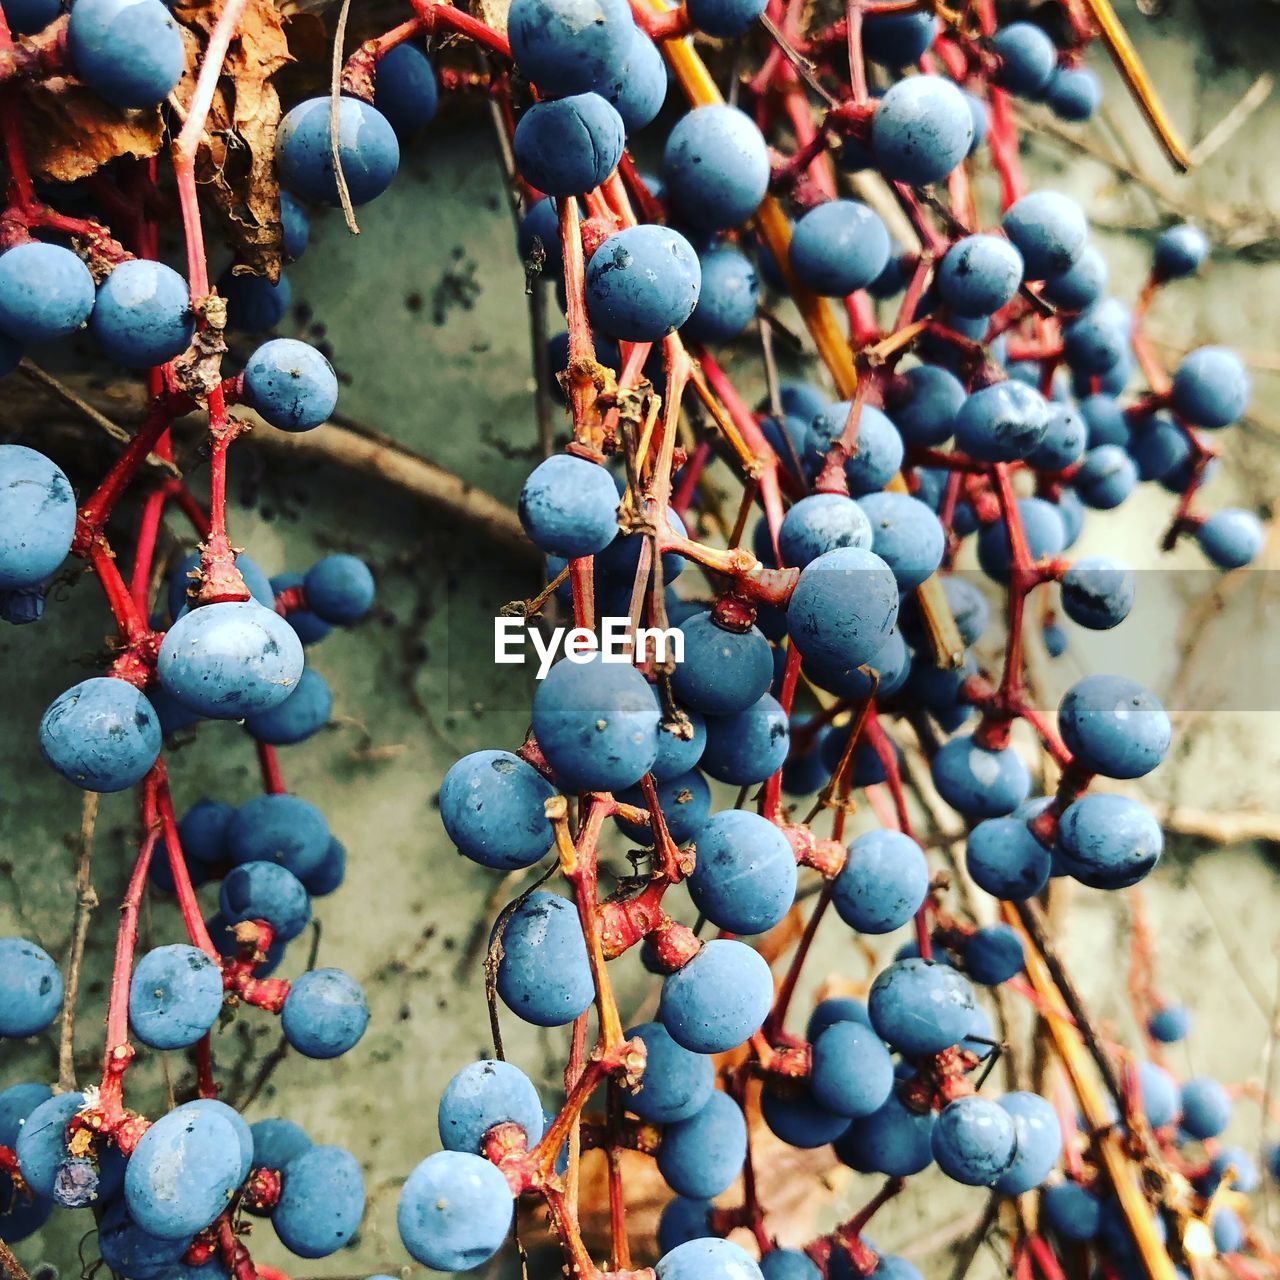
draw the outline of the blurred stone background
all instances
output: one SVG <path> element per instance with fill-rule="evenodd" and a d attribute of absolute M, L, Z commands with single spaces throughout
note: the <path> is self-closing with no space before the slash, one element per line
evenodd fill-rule
<path fill-rule="evenodd" d="M 308 656 L 335 692 L 334 724 L 310 743 L 281 751 L 290 788 L 322 806 L 350 855 L 347 884 L 319 904 L 318 963 L 345 966 L 365 982 L 374 1018 L 359 1048 L 331 1064 L 286 1055 L 264 1083 L 254 1073 L 280 1041 L 276 1020 L 250 1009 L 216 1035 L 218 1075 L 250 1120 L 281 1113 L 356 1153 L 366 1169 L 370 1207 L 352 1247 L 318 1263 L 289 1258 L 263 1223 L 250 1240 L 255 1256 L 300 1276 L 412 1274 L 393 1226 L 398 1182 L 436 1146 L 435 1102 L 452 1072 L 489 1049 L 480 959 L 492 914 L 513 891 L 454 853 L 437 819 L 436 796 L 442 774 L 461 752 L 519 743 L 528 723 L 519 688 L 495 687 L 488 657 L 492 614 L 503 602 L 536 590 L 535 573 L 503 562 L 482 539 L 386 486 L 315 465 L 285 466 L 249 445 L 233 450 L 234 538 L 268 572 L 305 568 L 328 550 L 354 551 L 374 565 L 380 593 L 375 615 L 355 632 L 336 632 Z M 1038 663 L 1047 701 L 1084 670 L 1125 668 L 1168 696 L 1183 731 L 1177 751 L 1146 788 L 1186 834 L 1170 836 L 1167 858 L 1144 888 L 1166 994 L 1192 1006 L 1197 1029 L 1173 1064 L 1236 1082 L 1265 1078 L 1278 988 L 1276 847 L 1260 814 L 1280 808 L 1276 585 L 1270 572 L 1240 574 L 1220 598 L 1202 603 L 1214 582 L 1193 546 L 1162 557 L 1156 547 L 1173 500 L 1146 487 L 1120 512 L 1094 518 L 1080 550 L 1116 552 L 1142 570 L 1144 601 L 1159 601 L 1108 638 L 1081 635 L 1058 664 Z M 342 410 L 509 503 L 537 455 L 528 323 L 505 193 L 489 123 L 479 102 L 448 109 L 408 155 L 392 192 L 360 213 L 361 236 L 351 239 L 337 214 L 319 218 L 307 257 L 289 269 L 296 305 L 282 331 L 326 344 L 343 380 Z M 1188 179 L 1172 176 L 1109 67 L 1093 56 L 1108 91 L 1104 122 L 1031 140 L 1025 156 L 1033 176 L 1082 198 L 1112 268 L 1112 291 L 1131 300 L 1144 278 L 1152 233 L 1166 223 L 1166 203 L 1236 251 L 1216 253 L 1202 280 L 1173 288 L 1157 303 L 1149 327 L 1171 356 L 1208 340 L 1240 349 L 1257 375 L 1252 421 L 1235 431 L 1206 501 L 1271 508 L 1280 471 L 1280 178 L 1274 141 L 1280 128 L 1280 94 L 1274 94 Z M 64 958 L 75 900 L 72 876 L 81 797 L 42 765 L 34 742 L 37 719 L 53 696 L 102 665 L 106 613 L 91 577 L 60 587 L 41 626 L 0 631 L 0 934 L 22 933 Z M 1121 11 L 1178 124 L 1193 142 L 1205 136 L 1264 72 L 1280 71 L 1280 26 L 1271 3 L 1148 2 Z M 95 839 L 93 882 L 102 904 L 93 915 L 76 1047 L 80 1084 L 95 1077 L 115 916 L 136 836 L 129 797 L 104 797 Z M 1090 1004 L 1120 1040 L 1134 1041 L 1123 990 L 1128 938 L 1123 903 L 1080 888 L 1064 909 L 1065 950 Z M 875 1221 L 874 1240 L 940 1276 L 985 1199 L 930 1170 Z M 259 787 L 251 742 L 236 725 L 208 724 L 175 752 L 171 768 L 179 811 L 204 794 L 241 803 Z M 767 1157 L 783 1208 L 771 1222 L 785 1243 L 799 1243 L 867 1198 L 875 1181 L 832 1171 L 796 1192 L 791 1175 L 819 1164 L 774 1155 Z M 81 1211 L 17 1247 L 20 1259 L 79 1276 L 92 1218 Z M 567 1036 L 527 1029 L 505 1018 L 506 1050 L 555 1100 Z M 823 930 L 796 1018 L 832 974 L 862 985 L 873 970 L 836 920 Z M 141 1054 L 127 1097 L 144 1111 L 192 1084 L 182 1055 Z M 56 1077 L 56 1037 L 0 1045 L 0 1084 Z M 616 965 L 624 1012 L 652 1010 L 654 982 L 632 957 Z M 171 902 L 156 896 L 144 910 L 143 945 L 177 939 L 180 927 Z M 43 420 L 17 414 L 0 392 L 0 438 L 40 443 Z M 1257 1108 L 1242 1102 L 1231 1136 L 1252 1148 L 1262 1138 Z M 651 1229 L 658 1188 L 637 1172 L 639 1239 Z M 977 1257 L 974 1275 L 998 1275 L 1004 1266 L 998 1238 Z M 293 976 L 306 966 L 307 938 L 293 944 L 280 972 Z M 757 389 L 753 345 L 743 342 L 743 382 Z M 510 1257 L 480 1275 L 518 1274 Z"/>

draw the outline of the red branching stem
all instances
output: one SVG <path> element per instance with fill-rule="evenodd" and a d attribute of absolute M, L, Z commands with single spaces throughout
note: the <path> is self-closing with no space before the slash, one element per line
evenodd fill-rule
<path fill-rule="evenodd" d="M 277 795 L 286 793 L 288 789 L 280 767 L 278 753 L 273 745 L 263 742 L 257 742 L 255 746 L 263 781 L 264 789 L 268 794 Z"/>
<path fill-rule="evenodd" d="M 423 21 L 428 32 L 443 28 L 453 31 L 468 38 L 509 62 L 512 57 L 510 46 L 506 38 L 483 23 L 451 4 L 439 3 L 435 0 L 410 0 L 413 8 Z"/>
<path fill-rule="evenodd" d="M 220 960 L 220 954 L 209 935 L 195 892 L 182 848 L 176 816 L 162 761 L 157 764 L 158 780 L 156 801 L 161 822 L 177 901 L 187 935 L 191 943 L 213 959 Z"/>
<path fill-rule="evenodd" d="M 158 767 L 148 773 L 142 784 L 141 823 L 143 833 L 138 855 L 128 881 L 121 907 L 115 954 L 109 991 L 102 1079 L 98 1107 L 104 1118 L 104 1128 L 109 1132 L 123 1117 L 123 1078 L 134 1052 L 128 1037 L 128 1000 L 138 928 L 138 916 L 153 853 L 160 838 L 160 829 L 157 811 L 157 796 L 162 776 Z"/>

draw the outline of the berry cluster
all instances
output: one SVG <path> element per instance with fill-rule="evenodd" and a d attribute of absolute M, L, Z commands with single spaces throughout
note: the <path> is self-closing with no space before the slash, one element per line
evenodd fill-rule
<path fill-rule="evenodd" d="M 541 1200 L 574 1275 L 665 1280 L 911 1280 L 912 1264 L 875 1248 L 865 1231 L 875 1211 L 932 1163 L 956 1183 L 1039 1200 L 1019 1218 L 1015 1273 L 1060 1280 L 1094 1258 L 1103 1274 L 1168 1280 L 1193 1256 L 1269 1255 L 1241 1200 L 1261 1177 L 1245 1152 L 1219 1143 L 1232 1107 L 1224 1085 L 1170 1074 L 1160 1048 L 1187 1034 L 1186 1012 L 1159 1002 L 1148 951 L 1135 1001 L 1150 1033 L 1141 1057 L 1099 1035 L 1056 956 L 1040 904 L 1056 876 L 1109 892 L 1137 885 L 1161 858 L 1163 832 L 1144 804 L 1097 781 L 1142 779 L 1165 759 L 1173 725 L 1154 693 L 1121 675 L 1085 675 L 1047 716 L 1029 688 L 1024 648 L 1031 601 L 1051 654 L 1067 643 L 1053 608 L 1091 631 L 1119 627 L 1135 601 L 1133 574 L 1111 557 L 1070 557 L 1088 513 L 1116 508 L 1145 480 L 1177 496 L 1164 545 L 1192 535 L 1216 566 L 1240 569 L 1260 552 L 1262 525 L 1249 511 L 1196 509 L 1222 430 L 1247 411 L 1250 381 L 1235 354 L 1203 346 L 1166 373 L 1142 328 L 1156 291 L 1199 270 L 1209 245 L 1190 225 L 1161 236 L 1147 285 L 1132 307 L 1112 296 L 1082 208 L 1059 192 L 1025 189 L 1009 95 L 1046 103 L 1063 121 L 1087 121 L 1101 93 L 1082 57 L 1101 34 L 1132 70 L 1105 0 L 1062 4 L 1055 33 L 1025 20 L 998 27 L 990 0 L 956 13 L 910 0 L 854 0 L 832 27 L 802 31 L 798 0 L 691 0 L 681 8 L 620 0 L 512 0 L 505 35 L 449 4 L 414 0 L 412 17 L 354 49 L 329 95 L 295 104 L 274 133 L 279 206 L 274 263 L 306 251 L 309 203 L 355 210 L 389 188 L 405 141 L 435 117 L 440 91 L 482 84 L 497 107 L 523 208 L 517 236 L 532 288 L 556 290 L 567 327 L 551 344 L 572 439 L 528 475 L 518 514 L 549 570 L 525 617 L 562 606 L 587 633 L 605 616 L 680 631 L 684 656 L 561 660 L 537 687 L 525 742 L 464 756 L 442 780 L 439 815 L 460 853 L 495 872 L 547 871 L 502 911 L 489 948 L 492 999 L 537 1028 L 572 1027 L 562 1104 L 549 1112 L 527 1075 L 498 1055 L 459 1070 L 438 1107 L 440 1149 L 407 1174 L 397 1212 L 404 1249 L 435 1271 L 468 1271 L 499 1252 L 522 1197 Z M 342 969 L 273 978 L 280 954 L 344 877 L 345 855 L 320 810 L 284 787 L 275 747 L 305 741 L 329 720 L 331 697 L 303 650 L 373 608 L 373 575 L 347 554 L 272 580 L 230 544 L 226 456 L 251 410 L 277 429 L 307 432 L 334 412 L 338 379 L 309 344 L 272 337 L 227 375 L 225 331 L 270 332 L 290 305 L 287 280 L 248 254 L 211 289 L 194 163 L 246 0 L 227 0 L 209 32 L 185 31 L 159 0 L 2 1 L 0 49 L 13 90 L 0 103 L 10 200 L 0 228 L 0 360 L 88 327 L 106 361 L 146 374 L 150 406 L 130 444 L 82 502 L 56 462 L 25 446 L 0 444 L 0 613 L 13 624 L 39 620 L 46 584 L 69 553 L 90 563 L 119 631 L 110 667 L 57 697 L 38 726 L 39 750 L 58 773 L 86 791 L 139 790 L 141 836 L 120 921 L 100 1084 L 82 1091 L 25 1081 L 0 1092 L 0 1240 L 22 1240 L 61 1208 L 94 1207 L 100 1257 L 126 1280 L 278 1276 L 248 1252 L 249 1216 L 266 1216 L 294 1255 L 324 1258 L 351 1240 L 365 1208 L 359 1161 L 279 1118 L 250 1125 L 219 1099 L 210 1031 L 246 1005 L 279 1015 L 290 1047 L 321 1060 L 352 1050 L 369 1022 L 363 991 Z M 17 123 L 23 84 L 70 75 L 114 109 L 157 113 L 178 89 L 193 44 L 202 46 L 174 129 L 173 170 L 187 253 L 187 277 L 159 261 L 159 166 L 126 164 L 97 188 L 104 220 L 60 214 L 31 176 Z M 792 1148 L 823 1148 L 884 1186 L 854 1218 L 800 1247 L 780 1248 L 752 1159 L 761 1127 Z M 260 758 L 265 792 L 236 809 L 212 798 L 174 813 L 164 738 L 207 719 L 242 722 Z M 831 909 L 855 936 L 913 932 L 864 993 L 820 1001 L 800 1035 L 787 1022 L 815 932 Z M 985 1088 L 1003 1039 L 981 991 L 1026 998 L 1047 1027 L 1064 1070 L 1040 1092 Z M 58 967 L 33 942 L 0 939 L 0 1036 L 29 1037 L 51 1025 L 65 997 Z M 133 1044 L 192 1053 L 200 1095 L 152 1119 L 124 1104 Z M 655 1269 L 633 1269 L 620 1153 L 650 1154 L 670 1191 Z M 768 353 L 773 297 L 795 303 L 834 387 L 778 379 Z M 196 409 L 208 415 L 209 503 L 174 476 L 143 486 L 149 455 L 172 461 L 171 426 Z M 580 1227 L 577 1172 L 585 1149 L 608 1160 L 609 1263 L 599 1266 Z M 724 103 L 692 36 L 763 48 L 737 107 Z M 655 1018 L 625 1029 L 609 972 L 630 952 L 662 983 Z M 754 412 L 720 361 L 753 324 L 765 335 L 767 400 Z M 139 904 L 148 889 L 176 895 L 187 937 L 135 957 Z M 170 508 L 190 522 L 200 545 L 153 594 L 157 529 Z M 673 82 L 689 101 L 666 131 L 659 174 L 641 174 L 627 146 L 667 110 Z M 475 44 L 485 75 L 437 72 L 418 45 L 441 31 Z M 107 518 L 142 487 L 128 579 L 107 539 Z M 738 518 L 720 522 L 706 476 L 720 466 L 744 477 Z M 1005 601 L 1004 662 L 988 672 L 973 653 L 992 625 L 991 594 Z M 925 845 L 954 843 L 963 822 L 964 869 L 940 876 Z M 972 178 L 988 159 L 1001 187 L 999 213 L 984 209 Z M 883 197 L 875 206 L 842 195 L 836 175 L 858 173 Z M 989 923 L 960 890 L 971 883 L 999 904 Z M 1033 789 L 1029 744 L 1051 762 L 1047 785 Z M 951 572 L 974 555 L 991 592 Z M 206 921 L 196 890 L 217 881 L 218 913 Z M 850 836 L 858 796 L 880 825 Z M 726 1238 L 744 1228 L 760 1260 Z"/>

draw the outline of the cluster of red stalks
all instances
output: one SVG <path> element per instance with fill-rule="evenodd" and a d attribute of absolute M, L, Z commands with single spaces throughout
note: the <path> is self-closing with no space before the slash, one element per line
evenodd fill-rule
<path fill-rule="evenodd" d="M 631 482 L 622 513 L 626 528 L 646 534 L 632 596 L 631 619 L 665 625 L 661 553 L 671 550 L 700 565 L 717 589 L 719 620 L 746 629 L 759 603 L 785 605 L 797 571 L 765 568 L 739 543 L 752 508 L 762 506 L 775 547 L 785 499 L 804 492 L 722 366 L 673 335 L 662 342 L 666 383 L 660 396 L 643 376 L 651 345 L 622 343 L 618 372 L 597 363 L 583 293 L 584 260 L 606 235 L 662 211 L 627 156 L 616 174 L 578 202 L 562 201 L 560 226 L 568 311 L 569 365 L 563 379 L 570 406 L 574 451 L 591 458 L 623 453 Z M 597 1039 L 589 1043 L 589 1011 L 573 1024 L 564 1106 L 532 1151 L 512 1125 L 492 1130 L 486 1149 L 516 1192 L 540 1195 L 579 1280 L 652 1274 L 632 1271 L 620 1152 L 655 1149 L 658 1134 L 625 1114 L 620 1087 L 643 1071 L 643 1046 L 624 1038 L 606 963 L 642 941 L 668 971 L 689 962 L 701 942 L 662 911 L 663 895 L 693 868 L 668 835 L 651 779 L 642 810 L 599 795 L 549 802 L 560 867 L 576 904 L 596 985 Z M 188 519 L 202 543 L 194 603 L 248 599 L 229 539 L 226 514 L 227 452 L 244 424 L 226 412 L 239 396 L 239 379 L 222 376 L 224 305 L 210 287 L 194 165 L 217 84 L 247 0 L 225 0 L 170 150 L 197 332 L 190 351 L 147 375 L 150 404 L 133 439 L 81 507 L 74 547 L 100 581 L 119 634 L 111 673 L 143 687 L 152 679 L 160 639 L 148 622 L 158 530 L 170 503 Z M 968 161 L 948 181 L 947 201 L 889 184 L 921 247 L 897 315 L 884 331 L 863 292 L 843 300 L 844 333 L 836 309 L 788 278 L 786 216 L 772 193 L 757 214 L 756 230 L 774 256 L 838 390 L 853 406 L 814 488 L 845 493 L 844 462 L 856 447 L 861 406 L 881 403 L 899 361 L 924 337 L 954 346 L 974 387 L 1000 376 L 979 345 L 916 313 L 932 266 L 955 238 L 979 227 Z M 770 0 L 765 21 L 769 52 L 745 86 L 762 130 L 791 132 L 794 152 L 776 157 L 773 189 L 802 209 L 837 194 L 829 149 L 842 138 L 864 135 L 872 110 L 862 52 L 863 2 L 852 0 L 841 23 L 805 37 L 800 0 Z M 123 904 L 110 994 L 102 1077 L 94 1104 L 71 1123 L 80 1152 L 107 1141 L 129 1152 L 148 1122 L 124 1104 L 124 1078 L 131 1059 L 126 1005 L 141 903 L 151 859 L 163 844 L 188 938 L 222 966 L 228 997 L 278 1013 L 289 984 L 252 975 L 272 939 L 261 922 L 238 926 L 236 957 L 222 961 L 205 928 L 181 848 L 163 756 L 140 787 L 141 842 Z M 880 821 L 913 835 L 906 788 L 874 694 L 862 703 L 830 706 L 808 729 L 848 712 L 855 725 L 842 761 L 805 822 L 789 822 L 776 774 L 760 792 L 760 811 L 784 828 L 800 864 L 817 870 L 826 883 L 814 903 L 765 1025 L 725 1069 L 725 1088 L 744 1104 L 757 1081 L 799 1081 L 809 1070 L 809 1045 L 783 1028 L 796 985 L 844 858 L 853 752 L 865 741 L 882 762 L 887 782 L 866 792 Z M 65 64 L 65 19 L 16 48 L 0 12 L 0 127 L 9 182 L 0 238 L 5 248 L 43 230 L 72 237 L 99 278 L 125 256 L 156 257 L 159 223 L 172 209 L 155 161 L 124 163 L 93 186 L 116 228 L 60 214 L 38 200 L 18 129 L 22 79 L 52 74 Z M 980 741 L 1003 746 L 1016 719 L 1027 722 L 1062 773 L 1061 789 L 1036 831 L 1049 840 L 1058 813 L 1088 782 L 1028 694 L 1022 650 L 1023 617 L 1030 592 L 1061 575 L 1062 563 L 1032 563 L 1013 493 L 1018 464 L 988 464 L 933 450 L 913 449 L 896 487 L 910 490 L 914 466 L 946 467 L 945 526 L 962 497 L 985 523 L 1003 520 L 1009 536 L 1008 641 L 999 679 L 970 678 L 964 696 L 981 710 Z M 1145 1212 L 1130 1162 L 1154 1151 L 1134 1104 L 1136 1078 L 1093 1033 L 1031 908 L 1003 908 L 1030 939 L 1028 980 L 1015 982 L 1055 1032 L 1075 1097 L 1092 1129 L 1095 1162 L 1111 1178 L 1141 1241 Z M 990 152 L 1006 207 L 1023 192 L 1014 119 L 1006 93 L 991 84 L 994 4 L 979 0 L 961 15 L 937 7 L 946 31 L 922 61 L 984 91 L 991 110 Z M 415 16 L 356 50 L 342 70 L 342 91 L 369 98 L 377 58 L 400 42 L 444 32 L 472 40 L 488 59 L 488 73 L 445 75 L 445 88 L 484 88 L 512 128 L 511 55 L 505 37 L 450 4 L 411 0 Z M 686 395 L 694 396 L 746 480 L 740 511 L 726 550 L 672 532 L 666 513 L 686 514 L 712 450 L 712 438 L 679 444 L 679 418 Z M 597 841 L 607 817 L 650 825 L 654 849 L 650 878 L 630 896 L 599 901 Z M 248 1257 L 240 1208 L 269 1208 L 280 1187 L 272 1172 L 258 1170 L 233 1206 L 191 1246 L 193 1263 L 217 1256 L 238 1280 L 279 1277 Z M 1039 360 L 1046 392 L 1062 358 L 1060 324 L 1036 292 L 1026 289 L 996 320 L 1014 358 Z M 715 103 L 720 94 L 689 43 L 685 13 L 633 0 L 637 21 L 662 47 L 692 105 Z M 1176 161 L 1176 147 L 1104 0 L 1062 0 L 1076 56 L 1100 31 Z M 156 482 L 142 479 L 149 457 L 172 463 L 171 426 L 195 410 L 207 413 L 210 494 L 207 509 L 173 472 Z M 580 1152 L 594 1147 L 606 1153 L 612 1229 L 609 1266 L 598 1268 L 582 1239 L 577 1200 Z M 808 1247 L 823 1272 L 836 1249 L 865 1275 L 877 1260 L 860 1235 L 871 1215 L 903 1186 L 892 1179 L 857 1216 Z M 978 1056 L 957 1048 L 923 1065 L 915 1105 L 933 1108 L 971 1089 Z M 920 606 L 940 665 L 957 664 L 963 650 L 936 577 L 920 589 Z M 1169 380 L 1142 335 L 1141 320 L 1159 281 L 1152 279 L 1135 312 L 1133 348 L 1151 389 L 1135 416 L 1167 404 Z M 716 1210 L 719 1228 L 747 1227 L 765 1249 L 771 1238 L 749 1152 L 740 1207 Z M 128 491 L 140 491 L 128 578 L 106 536 L 106 524 Z M 1014 1251 L 1017 1276 L 1061 1280 L 1062 1270 L 1045 1240 L 1027 1230 Z M 920 953 L 966 929 L 943 913 L 939 887 L 915 922 Z M 1211 449 L 1186 427 L 1197 462 L 1169 530 L 1169 542 L 1197 524 L 1191 505 Z M 1090 1053 L 1127 1119 L 1130 1149 L 1119 1149 L 1082 1055 Z M 569 565 L 575 625 L 594 626 L 592 563 L 588 558 Z M 207 1035 L 194 1049 L 199 1096 L 218 1095 Z M 790 649 L 780 699 L 789 713 L 801 675 L 798 652 Z M 257 747 L 267 791 L 285 790 L 273 747 Z M 584 1121 L 584 1108 L 602 1084 L 608 1086 L 606 1116 Z M 1172 1277 L 1168 1253 L 1158 1246 L 1148 1261 L 1153 1280 Z M 888 0 L 875 14 L 921 9 L 922 0 Z M 306 606 L 296 588 L 276 601 L 281 612 Z M 811 824 L 829 810 L 830 834 L 820 837 Z M 1071 477 L 1035 476 L 1042 492 Z M 677 717 L 663 671 L 656 672 L 667 706 Z M 556 1157 L 568 1146 L 568 1173 L 556 1174 Z M 522 754 L 545 769 L 535 742 Z"/>

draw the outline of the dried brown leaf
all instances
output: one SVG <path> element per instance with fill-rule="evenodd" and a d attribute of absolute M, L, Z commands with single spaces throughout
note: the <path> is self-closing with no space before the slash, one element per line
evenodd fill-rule
<path fill-rule="evenodd" d="M 71 78 L 55 77 L 28 85 L 24 90 L 22 110 L 18 113 L 28 159 L 36 175 L 57 182 L 70 182 L 87 177 L 114 159 L 124 156 L 147 158 L 158 153 L 164 137 L 160 109 L 126 111 L 107 103 L 89 89 Z"/>
<path fill-rule="evenodd" d="M 197 155 L 197 179 L 218 208 L 239 261 L 256 273 L 278 281 L 282 254 L 282 232 L 279 215 L 279 194 L 273 162 L 276 131 L 281 113 L 279 96 L 270 78 L 291 60 L 281 12 L 273 0 L 251 0 L 228 52 L 223 74 L 213 98 L 203 143 Z M 198 60 L 191 56 L 191 46 L 202 47 L 221 10 L 221 5 L 199 3 L 176 6 L 175 15 L 188 29 L 188 67 L 176 92 L 180 101 L 189 102 L 194 89 Z"/>

